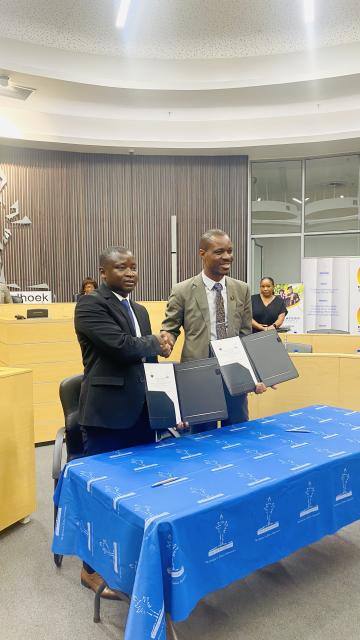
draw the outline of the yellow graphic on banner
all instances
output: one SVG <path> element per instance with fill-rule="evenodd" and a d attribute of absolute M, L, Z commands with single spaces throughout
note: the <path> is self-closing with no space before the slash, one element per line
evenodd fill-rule
<path fill-rule="evenodd" d="M 360 306 L 357 311 L 357 321 L 359 327 L 360 325 Z"/>
<path fill-rule="evenodd" d="M 357 273 L 357 278 L 358 284 L 360 287 L 360 268 L 359 266 Z"/>

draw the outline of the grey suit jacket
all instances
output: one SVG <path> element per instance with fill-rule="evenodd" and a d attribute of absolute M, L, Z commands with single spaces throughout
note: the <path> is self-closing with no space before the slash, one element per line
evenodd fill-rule
<path fill-rule="evenodd" d="M 11 303 L 13 302 L 12 298 L 10 294 L 9 290 L 5 284 L 0 283 L 0 304 Z"/>
<path fill-rule="evenodd" d="M 170 332 L 175 338 L 179 337 L 181 326 L 185 330 L 185 341 L 181 357 L 182 361 L 201 359 L 209 357 L 209 348 L 211 329 L 207 295 L 201 273 L 193 277 L 175 285 L 171 293 L 167 306 L 165 319 L 162 324 L 161 329 Z M 228 337 L 250 334 L 252 330 L 251 326 L 252 320 L 251 297 L 248 285 L 244 282 L 226 276 L 227 306 L 228 326 L 227 331 Z"/>

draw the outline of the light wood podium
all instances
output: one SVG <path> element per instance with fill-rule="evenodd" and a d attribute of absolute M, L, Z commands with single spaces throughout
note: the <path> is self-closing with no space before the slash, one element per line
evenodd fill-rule
<path fill-rule="evenodd" d="M 0 368 L 0 530 L 26 518 L 36 509 L 35 475 L 35 461 L 33 415 L 32 374 L 29 369 Z"/>

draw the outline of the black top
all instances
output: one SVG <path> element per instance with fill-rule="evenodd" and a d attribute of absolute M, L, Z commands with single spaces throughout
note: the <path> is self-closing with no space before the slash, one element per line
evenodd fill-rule
<path fill-rule="evenodd" d="M 255 321 L 261 324 L 269 326 L 275 323 L 279 315 L 283 313 L 287 316 L 287 311 L 284 300 L 279 296 L 275 296 L 274 300 L 266 307 L 263 302 L 260 294 L 256 294 L 251 297 L 252 305 L 252 316 Z M 259 329 L 253 328 L 253 332 L 259 331 Z"/>

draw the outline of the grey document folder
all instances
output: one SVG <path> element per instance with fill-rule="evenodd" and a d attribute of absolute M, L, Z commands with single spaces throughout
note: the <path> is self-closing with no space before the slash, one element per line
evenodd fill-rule
<path fill-rule="evenodd" d="M 216 358 L 210 358 L 202 360 L 191 361 L 174 365 L 181 412 L 183 421 L 187 421 L 190 425 L 195 424 L 226 419 L 228 416 L 222 380 L 217 360 Z"/>
<path fill-rule="evenodd" d="M 252 363 L 255 373 L 259 381 L 264 383 L 267 387 L 296 378 L 299 375 L 280 338 L 275 330 L 269 330 L 251 334 L 242 338 L 242 342 Z"/>

